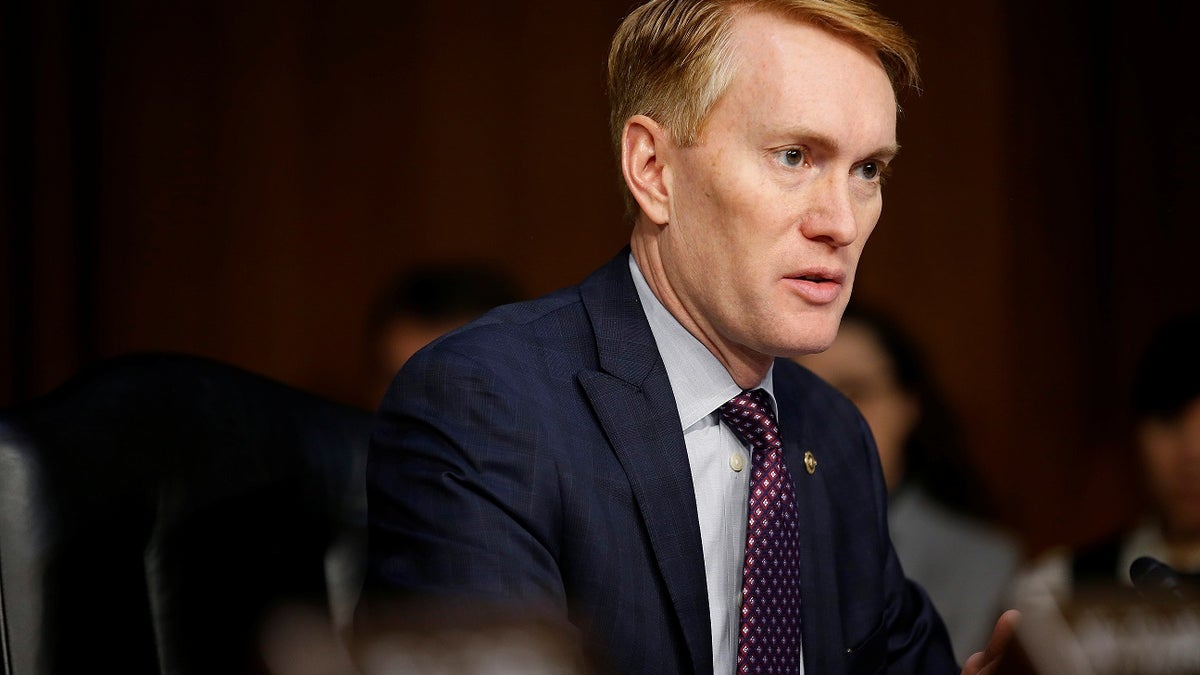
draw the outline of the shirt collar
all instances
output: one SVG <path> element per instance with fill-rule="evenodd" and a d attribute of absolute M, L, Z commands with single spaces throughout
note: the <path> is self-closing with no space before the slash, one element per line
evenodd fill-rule
<path fill-rule="evenodd" d="M 703 344 L 687 331 L 652 292 L 634 257 L 630 253 L 629 266 L 639 298 L 667 372 L 668 377 L 676 402 L 682 429 L 687 429 L 710 414 L 742 391 L 720 362 Z M 773 407 L 778 410 L 773 391 L 773 364 L 758 387 L 766 391 Z"/>

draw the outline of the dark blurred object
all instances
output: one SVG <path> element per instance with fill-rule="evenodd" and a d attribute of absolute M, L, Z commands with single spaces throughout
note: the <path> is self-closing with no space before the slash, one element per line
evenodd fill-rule
<path fill-rule="evenodd" d="M 492 308 L 519 300 L 522 296 L 515 281 L 506 273 L 482 263 L 458 262 L 425 265 L 402 272 L 374 301 L 368 319 L 367 332 L 369 367 L 372 373 L 373 389 L 367 395 L 366 405 L 372 408 L 378 404 L 390 381 L 412 354 L 436 338 L 473 320 Z"/>
<path fill-rule="evenodd" d="M 89 672 L 101 663 L 127 673 L 265 673 L 261 642 L 264 622 L 282 608 L 311 606 L 332 626 L 347 621 L 357 595 L 365 508 L 363 473 L 371 416 L 218 362 L 183 355 L 145 354 L 114 358 L 77 376 L 51 395 L 0 414 L 0 580 L 6 672 L 18 675 Z"/>

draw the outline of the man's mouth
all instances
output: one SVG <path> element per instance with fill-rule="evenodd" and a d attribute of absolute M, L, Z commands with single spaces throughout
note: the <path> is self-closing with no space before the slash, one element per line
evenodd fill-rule
<path fill-rule="evenodd" d="M 813 305 L 827 305 L 834 302 L 841 295 L 846 276 L 843 272 L 835 268 L 819 268 L 800 271 L 793 275 L 789 275 L 786 279 L 792 282 L 791 288 L 797 295 Z"/>
<path fill-rule="evenodd" d="M 828 283 L 843 283 L 845 279 L 845 275 L 839 271 L 830 269 L 820 269 L 818 270 L 810 270 L 788 276 L 788 278 L 819 284 Z"/>

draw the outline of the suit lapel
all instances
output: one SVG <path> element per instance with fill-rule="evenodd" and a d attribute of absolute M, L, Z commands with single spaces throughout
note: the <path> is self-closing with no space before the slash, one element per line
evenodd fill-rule
<path fill-rule="evenodd" d="M 662 361 L 640 304 L 628 268 L 628 249 L 582 284 L 580 290 L 595 332 L 600 370 L 582 372 L 578 377 L 628 478 L 662 576 L 697 672 L 711 669 L 711 637 L 702 545 L 689 464 L 674 398 Z"/>
<path fill-rule="evenodd" d="M 780 432 L 784 442 L 785 460 L 795 483 L 802 536 L 801 567 L 801 596 L 803 644 L 805 671 L 811 673 L 841 673 L 846 665 L 840 647 L 843 643 L 839 605 L 840 595 L 836 573 L 834 525 L 830 508 L 832 500 L 826 472 L 820 470 L 819 457 L 836 449 L 817 446 L 816 439 L 824 437 L 815 431 L 814 420 L 804 418 L 799 411 L 813 408 L 802 404 L 807 394 L 798 385 L 797 379 L 784 376 L 777 365 L 775 383 L 776 398 L 781 401 Z M 812 452 L 818 462 L 817 468 L 811 475 L 805 468 L 805 451 Z"/>

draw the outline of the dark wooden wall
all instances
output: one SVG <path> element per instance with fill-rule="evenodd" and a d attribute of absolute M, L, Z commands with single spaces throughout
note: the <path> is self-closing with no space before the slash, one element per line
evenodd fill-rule
<path fill-rule="evenodd" d="M 627 238 L 607 135 L 603 70 L 608 40 L 630 0 L 409 2 L 122 0 L 106 3 L 19 0 L 0 6 L 0 227 L 0 406 L 38 395 L 97 358 L 134 350 L 171 349 L 213 356 L 347 402 L 361 403 L 364 390 L 363 325 L 370 297 L 398 270 L 417 261 L 471 259 L 502 265 L 533 295 L 573 282 L 615 252 Z M 1163 0 L 1118 13 L 1115 3 L 1054 0 L 1038 4 L 885 0 L 878 4 L 907 27 L 921 46 L 926 93 L 906 100 L 900 131 L 904 152 L 887 192 L 885 214 L 864 259 L 858 295 L 893 312 L 924 345 L 967 430 L 972 451 L 1003 503 L 1005 520 L 1033 547 L 1086 539 L 1120 523 L 1140 501 L 1127 435 L 1126 392 L 1135 355 L 1158 320 L 1200 305 L 1200 285 L 1191 279 L 1200 228 L 1189 200 L 1196 190 L 1200 144 L 1186 29 L 1197 12 Z"/>

